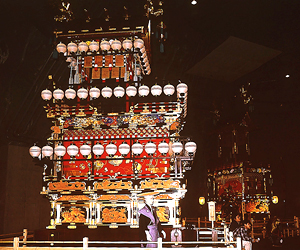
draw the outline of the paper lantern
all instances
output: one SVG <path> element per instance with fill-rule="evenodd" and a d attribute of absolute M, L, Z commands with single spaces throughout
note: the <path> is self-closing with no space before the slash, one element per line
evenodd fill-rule
<path fill-rule="evenodd" d="M 110 43 L 107 41 L 103 40 L 102 42 L 101 40 L 100 46 L 101 50 L 106 51 L 110 50 Z"/>
<path fill-rule="evenodd" d="M 87 156 L 91 153 L 91 146 L 90 146 L 86 144 L 85 144 L 81 146 L 80 149 L 80 153 L 84 156 L 86 157 Z"/>
<path fill-rule="evenodd" d="M 76 96 L 76 91 L 73 89 L 70 88 L 66 90 L 65 93 L 65 97 L 70 100 L 75 98 Z"/>
<path fill-rule="evenodd" d="M 164 86 L 163 91 L 165 95 L 169 96 L 173 95 L 175 91 L 175 87 L 173 85 L 169 84 L 168 84 Z"/>
<path fill-rule="evenodd" d="M 139 39 L 135 39 L 134 42 L 134 48 L 142 49 L 140 48 L 144 47 L 144 41 L 143 40 L 138 38 Z"/>
<path fill-rule="evenodd" d="M 41 148 L 35 145 L 31 147 L 30 147 L 29 151 L 30 155 L 34 158 L 38 157 L 41 153 Z"/>
<path fill-rule="evenodd" d="M 99 43 L 97 41 L 94 41 L 90 42 L 89 48 L 91 52 L 97 52 L 99 49 Z"/>
<path fill-rule="evenodd" d="M 94 145 L 92 149 L 93 153 L 97 156 L 98 156 L 102 155 L 104 151 L 104 147 L 99 143 L 98 143 Z"/>
<path fill-rule="evenodd" d="M 145 150 L 148 155 L 153 155 L 155 153 L 156 149 L 156 144 L 155 144 L 152 142 L 148 142 L 145 146 Z"/>
<path fill-rule="evenodd" d="M 162 154 L 164 155 L 168 153 L 169 149 L 169 147 L 168 143 L 167 143 L 163 141 L 164 142 L 159 143 L 158 147 L 158 151 Z"/>
<path fill-rule="evenodd" d="M 56 155 L 59 157 L 63 157 L 66 153 L 66 148 L 62 145 L 57 145 L 54 149 L 55 156 Z"/>
<path fill-rule="evenodd" d="M 137 91 L 136 87 L 132 86 L 128 86 L 126 89 L 126 94 L 130 97 L 132 97 L 136 95 Z"/>
<path fill-rule="evenodd" d="M 148 95 L 150 91 L 148 86 L 144 85 L 143 85 L 139 87 L 138 91 L 140 96 L 144 96 L 143 97 Z"/>
<path fill-rule="evenodd" d="M 94 87 L 90 89 L 89 92 L 90 97 L 95 99 L 99 97 L 101 93 L 100 94 L 100 89 L 96 87 Z"/>
<path fill-rule="evenodd" d="M 140 155 L 143 151 L 143 145 L 138 142 L 134 143 L 132 146 L 132 150 L 133 154 L 138 155 Z"/>
<path fill-rule="evenodd" d="M 67 152 L 69 156 L 73 157 L 77 155 L 79 151 L 78 147 L 76 145 L 72 144 L 67 147 Z"/>
<path fill-rule="evenodd" d="M 53 148 L 51 146 L 47 145 L 43 147 L 42 148 L 42 152 L 43 156 L 49 157 L 53 155 Z"/>
<path fill-rule="evenodd" d="M 128 39 L 124 39 L 126 40 L 123 40 L 122 45 L 125 50 L 130 50 L 132 47 L 132 41 Z"/>
<path fill-rule="evenodd" d="M 130 151 L 130 146 L 125 142 L 123 142 L 123 143 L 119 145 L 119 152 L 120 152 L 122 156 L 126 156 Z"/>
<path fill-rule="evenodd" d="M 162 87 L 159 85 L 156 84 L 151 87 L 151 92 L 153 96 L 157 96 L 161 95 L 162 91 Z"/>
<path fill-rule="evenodd" d="M 81 99 L 86 99 L 88 96 L 88 90 L 82 87 L 83 88 L 78 89 L 77 94 L 77 96 Z"/>
<path fill-rule="evenodd" d="M 53 91 L 53 95 L 54 99 L 58 100 L 62 100 L 64 97 L 64 93 L 61 89 L 57 89 Z"/>
<path fill-rule="evenodd" d="M 185 149 L 188 153 L 189 154 L 194 154 L 196 152 L 197 146 L 195 142 L 187 142 L 185 145 Z"/>
<path fill-rule="evenodd" d="M 62 53 L 62 54 L 66 52 L 67 50 L 67 49 L 66 45 L 60 42 L 56 47 L 56 49 L 58 53 Z"/>
<path fill-rule="evenodd" d="M 105 98 L 110 98 L 112 95 L 112 89 L 109 87 L 104 87 L 101 91 L 102 96 Z"/>
<path fill-rule="evenodd" d="M 171 147 L 174 153 L 177 154 L 181 153 L 183 149 L 183 146 L 181 142 L 174 142 Z"/>
<path fill-rule="evenodd" d="M 199 197 L 199 203 L 200 205 L 204 205 L 205 203 L 205 197 Z"/>
<path fill-rule="evenodd" d="M 178 94 L 183 94 L 187 93 L 188 89 L 188 87 L 185 83 L 181 83 L 177 85 L 177 90 Z"/>
<path fill-rule="evenodd" d="M 121 42 L 118 40 L 113 40 L 111 44 L 111 48 L 114 50 L 120 50 L 122 46 Z"/>
<path fill-rule="evenodd" d="M 78 46 L 78 50 L 82 53 L 83 52 L 87 52 L 89 48 L 89 47 L 86 42 L 82 42 L 84 41 L 80 42 Z"/>
<path fill-rule="evenodd" d="M 67 49 L 69 53 L 76 53 L 77 51 L 77 45 L 75 43 L 71 42 L 67 45 Z"/>
<path fill-rule="evenodd" d="M 119 98 L 123 97 L 125 93 L 125 91 L 123 87 L 118 86 L 114 88 L 114 95 Z"/>
<path fill-rule="evenodd" d="M 50 90 L 46 89 L 42 91 L 41 94 L 42 99 L 46 101 L 50 100 L 52 97 L 52 92 Z"/>
<path fill-rule="evenodd" d="M 117 151 L 117 146 L 115 144 L 111 143 L 107 145 L 105 149 L 107 154 L 111 156 L 115 154 Z"/>
<path fill-rule="evenodd" d="M 273 204 L 277 204 L 279 200 L 278 197 L 279 196 L 272 196 L 272 200 Z"/>

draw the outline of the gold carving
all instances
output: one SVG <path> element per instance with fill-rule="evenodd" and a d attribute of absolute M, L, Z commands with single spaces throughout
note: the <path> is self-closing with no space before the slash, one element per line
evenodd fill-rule
<path fill-rule="evenodd" d="M 132 187 L 132 182 L 128 181 L 128 182 L 119 181 L 115 182 L 111 182 L 110 180 L 105 180 L 101 182 L 98 182 L 94 183 L 94 189 L 96 190 L 101 189 L 99 190 L 106 189 L 131 189 Z"/>
<path fill-rule="evenodd" d="M 156 212 L 160 222 L 167 222 L 169 221 L 169 217 L 168 210 L 166 207 L 157 207 L 156 210 Z"/>
<path fill-rule="evenodd" d="M 62 181 L 58 182 L 52 183 L 49 183 L 49 189 L 52 190 L 85 190 L 85 183 L 83 182 L 75 182 L 71 183 Z"/>
<path fill-rule="evenodd" d="M 172 188 L 179 188 L 179 184 L 180 184 L 178 180 L 171 180 L 173 179 L 166 180 L 162 180 L 150 179 L 141 182 L 141 187 L 142 189 L 149 188 L 165 188 L 163 189 Z"/>
<path fill-rule="evenodd" d="M 84 213 L 80 208 L 73 207 L 68 210 L 69 211 L 64 211 L 61 213 L 63 218 L 62 224 L 63 223 L 84 223 L 86 221 Z"/>
<path fill-rule="evenodd" d="M 130 200 L 129 196 L 125 195 L 100 195 L 102 196 L 97 199 L 99 200 Z"/>
<path fill-rule="evenodd" d="M 127 222 L 126 209 L 127 208 L 104 208 L 102 212 L 102 222 L 105 223 L 115 223 L 117 222 L 122 223 Z"/>
<path fill-rule="evenodd" d="M 173 198 L 171 197 L 167 194 L 161 194 L 157 196 L 156 199 L 166 199 L 170 200 Z"/>
<path fill-rule="evenodd" d="M 87 200 L 91 200 L 88 196 L 84 195 L 71 195 L 69 196 L 64 196 L 60 197 L 57 201 L 74 201 Z"/>

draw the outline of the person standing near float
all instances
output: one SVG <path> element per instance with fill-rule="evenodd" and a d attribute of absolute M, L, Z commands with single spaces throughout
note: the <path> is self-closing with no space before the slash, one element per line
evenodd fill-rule
<path fill-rule="evenodd" d="M 164 230 L 162 230 L 160 222 L 158 217 L 157 216 L 155 207 L 153 207 L 154 201 L 154 196 L 160 193 L 158 192 L 151 192 L 142 194 L 138 195 L 144 197 L 144 200 L 145 206 L 137 212 L 140 214 L 139 219 L 139 232 L 140 240 L 142 241 L 157 242 L 159 236 L 163 236 L 163 238 L 166 238 L 166 234 Z M 153 248 L 157 247 L 157 243 L 149 243 L 145 246 L 148 248 Z M 143 243 L 141 247 L 145 247 Z"/>

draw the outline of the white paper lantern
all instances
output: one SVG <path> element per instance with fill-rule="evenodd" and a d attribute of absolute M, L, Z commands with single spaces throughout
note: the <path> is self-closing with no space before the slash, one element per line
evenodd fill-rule
<path fill-rule="evenodd" d="M 168 84 L 164 86 L 163 91 L 165 95 L 169 96 L 173 95 L 175 91 L 175 87 L 173 85 L 169 84 Z"/>
<path fill-rule="evenodd" d="M 59 157 L 63 157 L 66 153 L 66 148 L 62 145 L 57 145 L 54 149 L 55 156 L 56 155 Z"/>
<path fill-rule="evenodd" d="M 123 87 L 117 86 L 118 87 L 114 88 L 114 95 L 119 98 L 123 97 L 125 93 L 125 91 Z"/>
<path fill-rule="evenodd" d="M 143 46 L 144 48 L 144 41 L 143 40 L 138 38 L 139 39 L 135 39 L 134 42 L 134 48 L 139 48 L 140 50 Z"/>
<path fill-rule="evenodd" d="M 178 154 L 182 152 L 183 148 L 183 146 L 181 142 L 174 142 L 171 147 L 173 152 L 176 154 Z"/>
<path fill-rule="evenodd" d="M 105 150 L 108 155 L 114 155 L 117 151 L 117 146 L 115 144 L 111 143 L 107 145 L 105 149 Z"/>
<path fill-rule="evenodd" d="M 144 85 L 143 85 L 139 87 L 138 91 L 140 96 L 144 96 L 143 97 L 148 95 L 150 91 L 148 86 Z"/>
<path fill-rule="evenodd" d="M 162 87 L 159 85 L 156 84 L 151 87 L 151 92 L 153 96 L 157 96 L 161 95 L 162 91 Z"/>
<path fill-rule="evenodd" d="M 130 50 L 132 47 L 132 41 L 128 39 L 124 39 L 126 40 L 123 40 L 122 45 L 125 50 Z"/>
<path fill-rule="evenodd" d="M 76 91 L 73 89 L 70 88 L 66 90 L 65 93 L 65 97 L 70 100 L 74 99 L 76 96 Z"/>
<path fill-rule="evenodd" d="M 65 53 L 67 49 L 66 45 L 60 42 L 56 47 L 56 49 L 58 52 L 59 53 Z"/>
<path fill-rule="evenodd" d="M 82 53 L 83 52 L 87 52 L 89 48 L 89 47 L 86 42 L 82 42 L 84 41 L 80 42 L 78 46 L 78 50 Z"/>
<path fill-rule="evenodd" d="M 76 53 L 77 51 L 77 45 L 75 43 L 71 42 L 67 45 L 67 49 L 69 53 Z"/>
<path fill-rule="evenodd" d="M 110 43 L 107 41 L 103 40 L 102 42 L 101 40 L 100 46 L 101 50 L 106 51 L 110 50 Z"/>
<path fill-rule="evenodd" d="M 187 93 L 188 89 L 188 87 L 185 83 L 181 83 L 177 85 L 177 90 L 178 94 L 183 94 Z"/>
<path fill-rule="evenodd" d="M 99 97 L 101 93 L 99 88 L 95 87 L 94 87 L 90 89 L 89 92 L 90 97 L 95 99 Z"/>
<path fill-rule="evenodd" d="M 104 151 L 104 147 L 99 143 L 98 143 L 94 145 L 92 149 L 93 153 L 97 156 L 98 156 L 102 155 Z"/>
<path fill-rule="evenodd" d="M 158 147 L 158 151 L 162 154 L 164 155 L 168 153 L 169 149 L 169 144 L 163 141 L 164 142 L 159 143 Z"/>
<path fill-rule="evenodd" d="M 50 100 L 52 97 L 52 92 L 50 90 L 46 89 L 42 91 L 41 94 L 42 99 L 46 101 Z"/>
<path fill-rule="evenodd" d="M 197 146 L 195 142 L 187 142 L 185 145 L 185 150 L 190 154 L 194 154 L 196 152 Z"/>
<path fill-rule="evenodd" d="M 89 48 L 91 52 L 97 52 L 99 49 L 99 43 L 97 41 L 94 41 L 90 42 Z"/>
<path fill-rule="evenodd" d="M 148 142 L 145 146 L 145 150 L 147 154 L 152 155 L 155 153 L 156 149 L 156 144 L 152 142 Z"/>
<path fill-rule="evenodd" d="M 41 153 L 41 148 L 35 145 L 33 146 L 29 149 L 29 151 L 30 155 L 34 158 L 39 156 Z"/>
<path fill-rule="evenodd" d="M 67 152 L 69 156 L 73 157 L 77 155 L 79 151 L 78 147 L 76 145 L 72 144 L 67 147 Z"/>
<path fill-rule="evenodd" d="M 53 91 L 53 95 L 54 99 L 58 100 L 62 100 L 64 98 L 64 94 L 63 90 L 59 89 L 57 89 Z"/>
<path fill-rule="evenodd" d="M 120 152 L 122 156 L 126 156 L 130 151 L 130 146 L 128 144 L 124 142 L 125 143 L 120 144 L 119 147 L 119 152 Z"/>
<path fill-rule="evenodd" d="M 138 155 L 140 155 L 143 151 L 143 145 L 138 142 L 134 143 L 132 146 L 132 150 L 133 154 Z"/>
<path fill-rule="evenodd" d="M 77 92 L 77 96 L 81 99 L 86 99 L 88 96 L 88 90 L 82 87 L 83 88 L 78 89 Z"/>
<path fill-rule="evenodd" d="M 120 41 L 116 39 L 117 40 L 113 40 L 111 44 L 111 48 L 114 50 L 120 50 L 122 46 L 121 42 Z"/>
<path fill-rule="evenodd" d="M 90 146 L 86 144 L 85 144 L 81 146 L 80 149 L 80 153 L 84 156 L 86 157 L 87 156 L 91 153 L 91 146 Z"/>
<path fill-rule="evenodd" d="M 110 98 L 112 95 L 112 89 L 109 87 L 104 87 L 101 91 L 102 96 L 105 98 Z"/>
<path fill-rule="evenodd" d="M 128 86 L 126 89 L 126 94 L 130 97 L 132 97 L 136 95 L 137 94 L 137 90 L 136 87 L 132 86 Z"/>
<path fill-rule="evenodd" d="M 42 152 L 43 156 L 49 157 L 53 155 L 53 148 L 51 146 L 47 145 L 43 147 L 42 148 Z"/>

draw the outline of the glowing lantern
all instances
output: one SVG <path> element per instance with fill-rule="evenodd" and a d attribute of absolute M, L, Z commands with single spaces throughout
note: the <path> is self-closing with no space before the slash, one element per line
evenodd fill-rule
<path fill-rule="evenodd" d="M 196 152 L 197 146 L 195 142 L 187 142 L 185 145 L 185 149 L 188 153 L 189 154 L 194 154 Z"/>
<path fill-rule="evenodd" d="M 90 42 L 89 48 L 91 52 L 97 52 L 99 49 L 99 43 L 97 41 L 94 41 Z"/>
<path fill-rule="evenodd" d="M 57 52 L 60 53 L 65 53 L 67 49 L 66 45 L 60 42 L 56 47 Z"/>
<path fill-rule="evenodd" d="M 67 149 L 67 153 L 72 157 L 76 156 L 78 154 L 79 150 L 77 146 L 73 144 L 72 144 L 68 146 Z"/>
<path fill-rule="evenodd" d="M 174 142 L 171 147 L 174 153 L 176 154 L 180 154 L 182 152 L 183 148 L 183 146 L 181 142 Z"/>
<path fill-rule="evenodd" d="M 114 50 L 120 50 L 122 46 L 120 41 L 118 40 L 113 40 L 111 44 L 111 48 Z"/>
<path fill-rule="evenodd" d="M 107 41 L 103 40 L 102 42 L 101 40 L 100 46 L 101 50 L 106 51 L 110 50 L 110 43 Z"/>
<path fill-rule="evenodd" d="M 91 153 L 91 146 L 90 146 L 86 144 L 85 144 L 81 146 L 80 149 L 80 153 L 84 156 L 86 157 L 87 156 Z"/>
<path fill-rule="evenodd" d="M 78 46 L 78 50 L 82 53 L 83 52 L 87 52 L 89 48 L 89 47 L 86 42 L 82 42 L 84 41 L 80 42 Z"/>
<path fill-rule="evenodd" d="M 49 157 L 53 155 L 53 148 L 51 146 L 47 145 L 43 147 L 42 148 L 42 152 L 43 156 Z"/>
<path fill-rule="evenodd" d="M 59 89 L 57 89 L 53 91 L 53 97 L 57 100 L 62 100 L 64 96 L 64 94 L 63 90 Z"/>
<path fill-rule="evenodd" d="M 156 144 L 155 144 L 152 142 L 148 142 L 145 146 L 145 150 L 148 155 L 153 155 L 155 153 L 156 149 Z"/>
<path fill-rule="evenodd" d="M 144 85 L 143 85 L 139 87 L 138 91 L 140 96 L 147 96 L 148 95 L 150 91 L 148 86 Z"/>
<path fill-rule="evenodd" d="M 115 154 L 117 151 L 117 146 L 115 144 L 111 143 L 107 145 L 105 149 L 107 154 L 111 156 Z"/>
<path fill-rule="evenodd" d="M 163 91 L 165 95 L 169 96 L 173 95 L 175 91 L 175 87 L 173 85 L 169 84 L 168 84 L 164 86 Z"/>
<path fill-rule="evenodd" d="M 138 155 L 140 155 L 143 151 L 143 145 L 138 142 L 134 143 L 132 146 L 132 150 L 133 154 Z"/>
<path fill-rule="evenodd" d="M 130 50 L 132 47 L 132 41 L 128 39 L 124 39 L 126 40 L 123 40 L 122 45 L 125 50 Z"/>
<path fill-rule="evenodd" d="M 205 203 L 205 197 L 199 197 L 199 203 L 200 205 L 204 205 Z"/>
<path fill-rule="evenodd" d="M 128 86 L 126 89 L 126 94 L 130 97 L 132 97 L 136 95 L 137 91 L 136 87 L 132 86 Z"/>
<path fill-rule="evenodd" d="M 122 156 L 126 156 L 129 152 L 130 150 L 130 146 L 125 142 L 123 142 L 123 143 L 119 145 L 119 152 L 120 152 Z"/>
<path fill-rule="evenodd" d="M 101 91 L 102 96 L 105 98 L 110 98 L 112 95 L 112 89 L 109 87 L 104 87 Z"/>
<path fill-rule="evenodd" d="M 73 89 L 70 88 L 66 90 L 65 93 L 65 97 L 70 100 L 70 99 L 74 99 L 76 96 L 76 91 Z"/>
<path fill-rule="evenodd" d="M 188 87 L 185 83 L 181 83 L 177 85 L 177 90 L 178 94 L 183 95 L 186 93 L 187 93 L 188 89 Z"/>
<path fill-rule="evenodd" d="M 125 93 L 125 91 L 123 87 L 118 86 L 114 88 L 114 95 L 119 98 L 123 97 Z"/>
<path fill-rule="evenodd" d="M 41 153 L 41 148 L 35 145 L 33 146 L 29 149 L 29 151 L 30 155 L 34 158 L 39 156 Z"/>
<path fill-rule="evenodd" d="M 161 95 L 162 91 L 162 87 L 159 85 L 156 84 L 151 87 L 151 92 L 153 96 L 157 96 Z"/>
<path fill-rule="evenodd" d="M 76 53 L 77 51 L 77 45 L 75 43 L 71 42 L 67 45 L 67 49 L 69 53 Z"/>
<path fill-rule="evenodd" d="M 42 91 L 41 94 L 42 99 L 46 101 L 50 100 L 52 97 L 52 92 L 50 90 L 46 89 Z"/>
<path fill-rule="evenodd" d="M 104 151 L 104 147 L 99 143 L 98 143 L 94 145 L 92 149 L 93 153 L 97 156 L 98 156 L 102 155 Z"/>
<path fill-rule="evenodd" d="M 78 88 L 77 95 L 80 99 L 86 99 L 88 97 L 88 93 L 87 89 L 83 88 L 80 88 L 79 90 Z"/>
<path fill-rule="evenodd" d="M 54 150 L 55 155 L 57 155 L 59 157 L 63 157 L 66 153 L 66 149 L 63 145 L 59 145 L 55 147 Z"/>
<path fill-rule="evenodd" d="M 134 42 L 134 48 L 139 48 L 140 50 L 143 46 L 144 48 L 144 41 L 143 40 L 138 38 L 139 39 L 135 39 Z"/>
<path fill-rule="evenodd" d="M 272 196 L 272 202 L 275 204 L 277 204 L 279 200 L 278 201 L 278 196 Z"/>
<path fill-rule="evenodd" d="M 100 92 L 99 88 L 95 87 L 94 87 L 90 89 L 89 92 L 90 97 L 95 99 L 99 97 L 100 96 Z"/>
<path fill-rule="evenodd" d="M 158 147 L 158 151 L 163 155 L 167 154 L 169 150 L 169 146 L 168 143 L 167 143 L 163 141 L 164 142 L 159 143 Z"/>

